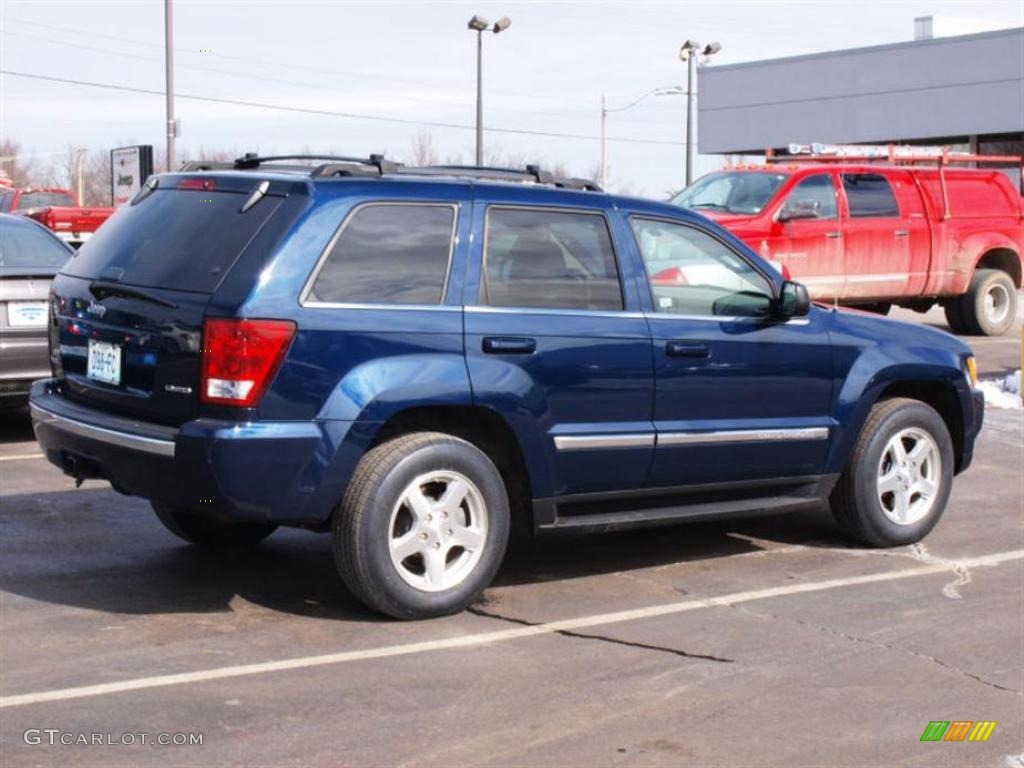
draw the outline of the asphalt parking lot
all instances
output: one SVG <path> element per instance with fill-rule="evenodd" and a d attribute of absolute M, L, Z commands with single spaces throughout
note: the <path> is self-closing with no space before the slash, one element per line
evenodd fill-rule
<path fill-rule="evenodd" d="M 497 583 L 473 611 L 422 623 L 392 623 L 366 611 L 346 594 L 333 569 L 327 536 L 279 531 L 251 554 L 220 557 L 184 547 L 158 524 L 146 504 L 91 481 L 79 489 L 38 456 L 26 415 L 4 416 L 0 429 L 0 678 L 0 756 L 5 766 L 124 765 L 705 765 L 736 766 L 911 765 L 1024 766 L 1024 424 L 1021 410 L 989 410 L 972 469 L 956 481 L 946 516 L 922 545 L 886 551 L 849 548 L 824 513 L 703 524 L 626 534 L 515 543 Z M 1020 336 L 972 340 L 983 379 L 1020 368 Z M 997 721 L 988 742 L 920 742 L 931 720 Z M 142 745 L 140 734 L 202 734 L 202 745 Z M 28 729 L 58 729 L 57 744 L 25 742 Z M 105 743 L 61 745 L 60 734 L 98 734 Z M 941 314 L 893 316 L 942 326 Z"/>

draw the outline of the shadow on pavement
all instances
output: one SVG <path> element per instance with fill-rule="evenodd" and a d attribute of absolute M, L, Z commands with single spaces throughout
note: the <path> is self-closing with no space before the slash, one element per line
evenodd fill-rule
<path fill-rule="evenodd" d="M 257 605 L 285 613 L 324 619 L 367 621 L 382 620 L 350 596 L 337 575 L 331 555 L 329 536 L 296 530 L 280 530 L 250 552 L 215 553 L 181 543 L 159 524 L 146 502 L 101 488 L 0 498 L 0 590 L 38 601 L 121 614 L 171 614 L 181 612 L 227 612 L 235 595 Z M 612 534 L 513 541 L 495 584 L 503 586 L 564 580 L 690 561 L 700 561 L 757 551 L 762 548 L 747 537 L 781 543 L 814 546 L 842 545 L 826 514 L 805 514 L 704 523 Z"/>

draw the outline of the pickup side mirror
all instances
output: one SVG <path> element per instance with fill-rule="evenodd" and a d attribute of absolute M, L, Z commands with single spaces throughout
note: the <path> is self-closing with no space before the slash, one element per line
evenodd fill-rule
<path fill-rule="evenodd" d="M 815 219 L 820 218 L 820 205 L 819 201 L 813 200 L 799 200 L 795 201 L 788 201 L 784 204 L 777 217 L 779 222 L 784 222 L 797 219 Z"/>
<path fill-rule="evenodd" d="M 808 315 L 810 308 L 810 298 L 806 287 L 800 283 L 786 280 L 783 284 L 779 297 L 775 301 L 775 314 L 780 317 L 788 318 L 793 317 L 802 317 Z"/>

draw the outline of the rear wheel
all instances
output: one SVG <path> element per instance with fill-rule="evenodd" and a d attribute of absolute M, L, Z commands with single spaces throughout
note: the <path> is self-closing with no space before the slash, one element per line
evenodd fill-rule
<path fill-rule="evenodd" d="M 895 397 L 874 406 L 859 436 L 848 464 L 831 496 L 831 507 L 836 520 L 845 533 L 864 544 L 881 547 L 906 545 L 920 540 L 933 528 L 943 514 L 951 488 L 954 462 L 951 438 L 944 422 L 936 411 L 920 401 Z"/>
<path fill-rule="evenodd" d="M 398 437 L 372 449 L 360 460 L 333 520 L 333 549 L 338 572 L 353 595 L 370 607 L 400 619 L 419 619 L 459 612 L 473 602 L 492 581 L 503 558 L 510 527 L 509 501 L 500 473 L 488 457 L 473 444 L 443 433 L 421 432 Z"/>
<path fill-rule="evenodd" d="M 153 503 L 152 505 L 158 519 L 170 532 L 189 543 L 211 548 L 224 549 L 233 549 L 253 546 L 276 530 L 277 525 L 245 522 L 223 522 L 185 508 L 163 504 Z"/>
<path fill-rule="evenodd" d="M 977 269 L 973 277 L 968 291 L 961 299 L 961 309 L 965 325 L 969 332 L 989 336 L 997 336 L 1006 333 L 1014 323 L 1017 311 L 1017 292 L 1013 281 L 1007 273 L 996 269 Z"/>
<path fill-rule="evenodd" d="M 955 297 L 947 302 L 944 306 L 944 310 L 946 319 L 951 331 L 956 334 L 966 334 L 968 330 L 963 317 L 962 306 L 962 297 Z"/>

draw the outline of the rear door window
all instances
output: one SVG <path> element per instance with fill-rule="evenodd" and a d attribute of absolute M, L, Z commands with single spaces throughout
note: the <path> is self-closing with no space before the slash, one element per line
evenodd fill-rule
<path fill-rule="evenodd" d="M 894 218 L 899 216 L 898 204 L 888 180 L 880 174 L 862 173 L 843 173 L 842 178 L 843 187 L 846 195 L 851 218 Z"/>
<path fill-rule="evenodd" d="M 364 205 L 349 216 L 324 261 L 304 302 L 434 305 L 442 302 L 452 248 L 455 220 L 455 206 L 450 204 L 407 204 L 381 203 Z"/>
<path fill-rule="evenodd" d="M 121 206 L 80 249 L 64 270 L 66 274 L 82 278 L 112 280 L 133 285 L 208 293 L 212 293 L 250 241 L 279 206 L 281 198 L 267 197 L 244 213 L 238 212 L 247 198 L 245 194 L 196 190 L 157 190 L 137 204 Z"/>
<path fill-rule="evenodd" d="M 488 210 L 484 260 L 483 303 L 491 306 L 535 308 L 563 308 L 597 310 L 622 310 L 623 300 L 617 265 L 607 224 L 602 214 L 492 207 Z"/>

